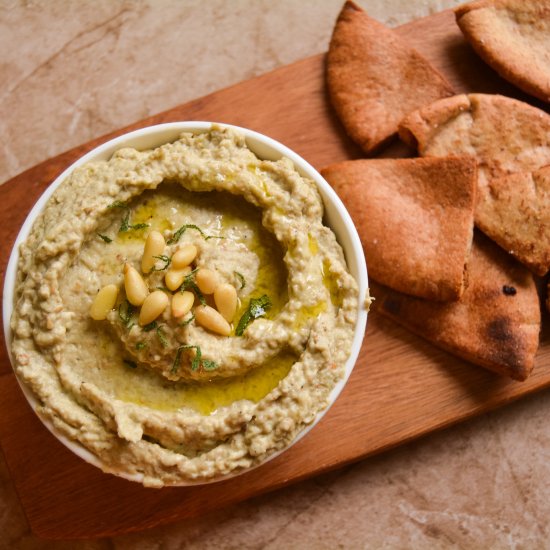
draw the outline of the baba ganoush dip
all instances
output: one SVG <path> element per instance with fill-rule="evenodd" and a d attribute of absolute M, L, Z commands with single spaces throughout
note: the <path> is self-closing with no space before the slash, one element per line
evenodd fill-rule
<path fill-rule="evenodd" d="M 329 393 L 344 374 L 358 311 L 358 288 L 332 231 L 322 223 L 323 203 L 314 182 L 299 175 L 290 160 L 262 161 L 246 145 L 244 137 L 233 129 L 214 126 L 205 133 L 183 133 L 178 140 L 150 150 L 120 149 L 107 161 L 92 162 L 75 169 L 55 191 L 20 249 L 14 311 L 11 321 L 13 358 L 18 377 L 30 388 L 40 403 L 37 412 L 52 423 L 57 432 L 80 444 L 98 457 L 105 471 L 128 476 L 138 475 L 150 487 L 212 480 L 254 466 L 288 446 L 328 403 Z"/>

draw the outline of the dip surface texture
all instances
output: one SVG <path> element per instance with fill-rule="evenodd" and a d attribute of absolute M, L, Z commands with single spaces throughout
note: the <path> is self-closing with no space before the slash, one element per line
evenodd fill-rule
<path fill-rule="evenodd" d="M 270 455 L 287 447 L 328 403 L 330 392 L 343 376 L 352 342 L 358 307 L 358 291 L 333 232 L 322 223 L 323 205 L 314 182 L 300 176 L 288 158 L 273 162 L 259 159 L 247 148 L 244 137 L 230 129 L 214 127 L 208 133 L 183 133 L 178 141 L 150 150 L 120 149 L 110 160 L 79 166 L 55 191 L 20 249 L 14 313 L 11 322 L 13 334 L 12 350 L 17 373 L 40 401 L 38 413 L 52 422 L 57 432 L 79 443 L 99 458 L 105 471 L 130 476 L 138 473 L 147 487 L 210 480 L 257 465 Z M 137 269 L 150 292 L 161 291 L 171 300 L 177 292 L 194 292 L 194 307 L 184 316 L 176 317 L 169 306 L 150 324 L 139 323 L 140 308 L 129 303 L 124 280 L 125 265 Z M 217 307 L 211 295 L 201 293 L 196 284 L 201 269 L 214 270 L 220 284 L 233 286 L 238 298 L 228 337 L 211 331 L 197 322 L 201 306 Z M 173 291 L 166 288 L 166 276 L 173 254 L 191 244 L 198 252 L 181 285 Z M 140 271 L 145 241 L 152 230 L 164 235 L 165 245 L 151 273 Z M 118 287 L 116 303 L 103 320 L 93 320 L 89 310 L 98 292 L 108 284 Z M 240 319 L 253 311 L 249 324 L 239 332 Z M 250 307 L 268 301 L 269 307 Z"/>

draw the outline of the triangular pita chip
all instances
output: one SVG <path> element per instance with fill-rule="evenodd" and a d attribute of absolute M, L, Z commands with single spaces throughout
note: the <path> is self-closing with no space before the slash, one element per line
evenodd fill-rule
<path fill-rule="evenodd" d="M 549 205 L 539 201 L 548 194 L 543 190 L 546 177 L 528 176 L 499 181 L 501 177 L 520 172 L 532 172 L 550 163 L 550 115 L 523 102 L 497 95 L 470 94 L 456 96 L 437 101 L 408 115 L 400 124 L 400 135 L 405 142 L 417 147 L 421 156 L 443 156 L 460 154 L 473 155 L 478 161 L 478 194 L 475 215 L 476 224 L 504 247 L 507 251 L 515 253 L 517 247 L 511 247 L 508 243 L 524 240 L 523 250 L 517 256 L 536 272 L 542 274 L 549 268 L 542 249 L 549 230 L 547 225 Z M 531 245 L 535 240 L 539 241 L 536 246 Z"/>
<path fill-rule="evenodd" d="M 466 285 L 466 265 L 472 243 L 476 180 L 476 161 L 469 157 L 442 159 L 379 159 L 346 161 L 327 167 L 321 172 L 340 196 L 348 209 L 361 237 L 370 275 L 373 279 L 402 292 L 435 300 L 458 300 Z"/>
<path fill-rule="evenodd" d="M 452 88 L 440 74 L 415 50 L 390 29 L 370 17 L 360 8 L 352 2 L 345 2 L 334 29 L 327 58 L 327 81 L 331 100 L 347 132 L 365 151 L 370 153 L 390 139 L 397 131 L 398 124 L 405 114 L 437 99 L 454 94 Z"/>
<path fill-rule="evenodd" d="M 440 347 L 473 363 L 517 380 L 525 380 L 532 370 L 538 345 L 540 326 L 540 307 L 535 283 L 531 273 L 480 233 L 475 235 L 469 267 L 469 284 L 460 301 L 455 302 L 439 303 L 412 297 L 387 289 L 381 289 L 377 294 L 378 311 Z"/>
<path fill-rule="evenodd" d="M 550 165 L 534 172 L 523 172 L 494 179 L 488 182 L 488 189 L 483 201 L 479 201 L 476 212 L 476 221 L 479 228 L 538 275 L 544 275 L 550 268 Z"/>
<path fill-rule="evenodd" d="M 467 39 L 481 58 L 504 78 L 528 93 L 550 103 L 550 0 L 481 0 L 458 7 L 455 11 L 457 23 Z"/>

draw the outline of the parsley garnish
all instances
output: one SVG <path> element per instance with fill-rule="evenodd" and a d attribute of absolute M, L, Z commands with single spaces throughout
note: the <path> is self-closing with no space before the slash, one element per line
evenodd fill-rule
<path fill-rule="evenodd" d="M 143 326 L 142 329 L 145 332 L 150 332 L 153 330 L 155 330 L 160 342 L 163 347 L 168 347 L 168 341 L 161 325 L 159 325 L 157 321 L 152 321 L 152 322 Z M 143 348 L 138 348 L 141 349 Z"/>
<path fill-rule="evenodd" d="M 118 313 L 121 320 L 124 326 L 129 330 L 133 326 L 132 317 L 134 313 L 135 309 L 128 300 L 126 300 L 120 304 L 118 308 Z"/>
<path fill-rule="evenodd" d="M 150 226 L 146 223 L 139 223 L 137 224 L 131 225 L 130 228 L 135 230 L 142 229 Z"/>
<path fill-rule="evenodd" d="M 122 232 L 126 232 L 129 230 L 135 230 L 142 229 L 149 226 L 149 224 L 143 223 L 133 224 L 133 225 L 129 223 L 130 215 L 130 209 L 127 203 L 117 200 L 107 206 L 108 209 L 117 208 L 126 210 L 119 229 L 119 233 Z"/>
<path fill-rule="evenodd" d="M 163 331 L 162 326 L 158 325 L 156 329 L 156 333 L 162 346 L 167 348 L 168 344 L 168 341 Z"/>
<path fill-rule="evenodd" d="M 218 366 L 215 362 L 211 360 L 204 359 L 201 361 L 201 365 L 204 370 L 214 370 L 219 367 Z"/>
<path fill-rule="evenodd" d="M 263 316 L 272 307 L 272 303 L 269 297 L 265 294 L 258 298 L 254 298 L 250 300 L 248 308 L 242 316 L 237 326 L 235 334 L 241 337 L 247 327 L 253 320 Z"/>
<path fill-rule="evenodd" d="M 156 256 L 152 256 L 155 258 L 160 260 L 164 262 L 164 266 L 157 268 L 153 266 L 152 270 L 150 271 L 162 271 L 167 269 L 171 263 L 172 260 L 171 257 L 164 255 L 160 255 Z"/>
<path fill-rule="evenodd" d="M 199 300 L 202 305 L 206 305 L 206 300 L 204 296 L 198 287 L 195 281 L 195 275 L 199 268 L 195 268 L 185 277 L 183 282 L 179 289 L 182 292 L 191 289 L 195 294 Z"/>
<path fill-rule="evenodd" d="M 177 243 L 185 231 L 186 231 L 187 227 L 188 226 L 184 225 L 178 229 L 167 242 L 168 246 L 169 245 Z"/>
<path fill-rule="evenodd" d="M 241 273 L 234 271 L 234 273 L 239 280 L 241 285 L 240 288 L 240 290 L 244 289 L 246 285 L 246 282 L 244 277 Z"/>
<path fill-rule="evenodd" d="M 181 326 L 186 326 L 192 322 L 195 318 L 195 315 L 193 314 L 192 313 L 191 317 L 183 321 L 178 325 Z"/>
<path fill-rule="evenodd" d="M 207 240 L 213 238 L 225 238 L 223 237 L 215 236 L 211 235 L 211 236 L 207 235 L 201 228 L 194 224 L 183 224 L 180 228 L 176 230 L 172 236 L 167 242 L 168 245 L 174 244 L 178 242 L 181 237 L 187 229 L 193 229 L 199 232 L 204 239 Z"/>
<path fill-rule="evenodd" d="M 195 371 L 201 367 L 205 370 L 215 370 L 218 366 L 214 361 L 206 359 L 202 359 L 202 354 L 200 346 L 192 345 L 183 345 L 178 347 L 174 361 L 172 366 L 171 373 L 175 373 L 179 369 L 181 361 L 181 355 L 184 350 L 195 349 L 195 356 L 191 363 L 191 370 Z"/>
<path fill-rule="evenodd" d="M 118 200 L 115 200 L 115 201 L 108 205 L 107 208 L 126 208 L 128 207 L 126 203 Z"/>
<path fill-rule="evenodd" d="M 129 223 L 130 215 L 130 210 L 128 209 L 122 220 L 119 230 L 119 233 L 124 232 L 131 230 L 137 230 L 149 227 L 149 224 L 145 223 L 131 224 Z"/>
<path fill-rule="evenodd" d="M 195 275 L 199 268 L 197 267 L 196 267 L 185 276 L 184 281 L 181 286 L 179 290 L 185 290 L 187 289 L 183 288 L 186 283 L 189 284 L 189 281 L 194 281 L 194 279 Z"/>
<path fill-rule="evenodd" d="M 143 326 L 142 329 L 145 332 L 149 332 L 157 329 L 158 325 L 157 321 L 152 321 L 152 322 Z"/>
<path fill-rule="evenodd" d="M 179 369 L 181 361 L 181 355 L 184 350 L 187 349 L 193 348 L 195 346 L 179 346 L 177 350 L 171 370 L 171 373 L 174 373 Z"/>
<path fill-rule="evenodd" d="M 130 211 L 128 210 L 123 218 L 119 229 L 119 233 L 128 231 L 130 227 L 129 223 Z"/>
<path fill-rule="evenodd" d="M 138 342 L 137 342 L 135 346 L 136 350 L 141 350 L 147 347 L 147 343 L 142 341 Z"/>
<path fill-rule="evenodd" d="M 124 359 L 123 362 L 126 366 L 130 368 L 135 369 L 137 368 L 137 364 L 133 361 L 128 360 Z"/>
<path fill-rule="evenodd" d="M 113 240 L 109 237 L 105 235 L 98 233 L 96 234 L 106 243 L 111 243 L 112 241 Z"/>

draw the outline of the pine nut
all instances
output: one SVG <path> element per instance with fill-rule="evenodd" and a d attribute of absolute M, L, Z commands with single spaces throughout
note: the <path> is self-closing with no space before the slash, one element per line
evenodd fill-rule
<path fill-rule="evenodd" d="M 152 269 L 156 262 L 155 256 L 159 256 L 163 253 L 165 246 L 165 239 L 161 233 L 153 230 L 148 235 L 144 246 L 144 250 L 141 265 L 142 272 L 148 274 Z"/>
<path fill-rule="evenodd" d="M 195 276 L 195 281 L 198 287 L 202 293 L 208 295 L 213 294 L 215 290 L 219 283 L 219 279 L 217 274 L 215 271 L 205 268 L 200 268 L 197 272 Z"/>
<path fill-rule="evenodd" d="M 156 290 L 147 296 L 141 308 L 139 318 L 139 324 L 142 326 L 146 325 L 154 321 L 165 310 L 169 303 L 169 299 L 166 293 L 160 290 Z"/>
<path fill-rule="evenodd" d="M 145 282 L 137 270 L 129 264 L 127 262 L 124 267 L 124 285 L 127 298 L 130 303 L 135 306 L 140 306 L 145 300 L 149 293 L 147 286 Z"/>
<path fill-rule="evenodd" d="M 118 287 L 114 284 L 109 284 L 102 288 L 95 297 L 90 308 L 90 316 L 95 320 L 104 320 L 110 311 L 114 308 L 118 294 Z"/>
<path fill-rule="evenodd" d="M 187 291 L 181 293 L 177 293 L 172 296 L 171 308 L 173 317 L 178 318 L 182 317 L 190 311 L 192 306 L 194 302 L 194 293 Z"/>
<path fill-rule="evenodd" d="M 216 288 L 214 294 L 214 302 L 220 314 L 224 317 L 226 321 L 231 322 L 235 314 L 237 306 L 237 293 L 235 289 L 231 284 L 223 283 Z"/>
<path fill-rule="evenodd" d="M 210 331 L 227 337 L 230 334 L 231 330 L 229 323 L 224 319 L 220 313 L 210 306 L 204 306 L 202 305 L 195 308 L 194 312 L 197 323 L 206 329 Z"/>
<path fill-rule="evenodd" d="M 191 266 L 187 266 L 182 269 L 177 270 L 175 269 L 170 269 L 166 272 L 165 277 L 165 282 L 166 286 L 169 290 L 174 291 L 180 287 L 184 280 L 185 276 L 191 272 Z"/>
<path fill-rule="evenodd" d="M 192 244 L 187 244 L 189 245 L 185 245 L 175 252 L 172 257 L 172 265 L 174 269 L 181 269 L 186 266 L 190 265 L 197 255 L 198 250 L 196 246 Z"/>

